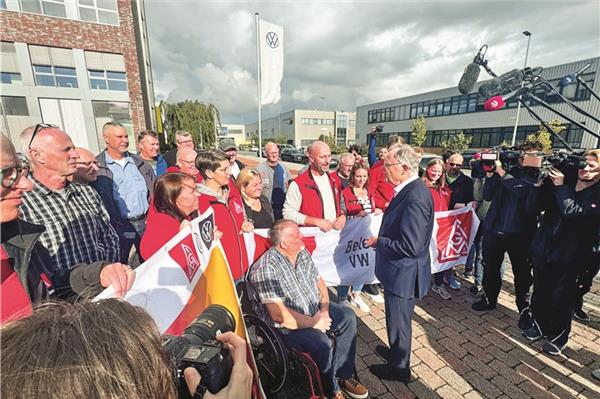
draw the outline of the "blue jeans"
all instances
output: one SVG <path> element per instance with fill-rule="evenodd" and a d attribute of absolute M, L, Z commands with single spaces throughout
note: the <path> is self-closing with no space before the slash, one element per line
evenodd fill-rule
<path fill-rule="evenodd" d="M 337 286 L 337 295 L 340 301 L 342 301 L 346 299 L 348 295 L 350 287 L 351 286 Z M 352 287 L 351 285 L 352 291 L 352 292 L 356 292 L 360 293 L 363 287 L 363 285 L 353 285 Z"/>
<path fill-rule="evenodd" d="M 132 246 L 135 246 L 141 264 L 144 261 L 140 254 L 140 242 L 146 228 L 146 217 L 135 221 L 125 220 L 118 224 L 115 228 L 119 236 L 120 251 L 121 257 L 120 263 L 127 264 L 129 263 L 129 254 Z"/>
<path fill-rule="evenodd" d="M 333 397 L 340 389 L 337 378 L 348 379 L 352 377 L 355 370 L 356 342 L 357 333 L 356 316 L 350 308 L 330 302 L 329 312 L 332 322 L 330 330 L 335 336 L 335 343 L 324 333 L 317 329 L 307 328 L 293 330 L 282 328 L 278 330 L 285 345 L 300 351 L 309 353 L 321 372 L 324 390 L 327 397 Z"/>
<path fill-rule="evenodd" d="M 476 235 L 472 246 L 469 253 L 465 266 L 465 271 L 469 271 L 474 270 L 475 284 L 476 286 L 480 287 L 482 286 L 483 272 L 483 259 L 481 247 L 482 240 L 482 236 L 481 231 L 478 231 Z"/>

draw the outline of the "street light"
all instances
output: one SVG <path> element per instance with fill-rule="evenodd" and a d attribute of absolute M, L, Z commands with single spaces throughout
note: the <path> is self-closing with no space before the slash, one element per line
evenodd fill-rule
<path fill-rule="evenodd" d="M 320 98 L 322 101 L 322 111 L 325 111 L 325 103 L 326 97 L 322 96 L 320 96 Z"/>
<path fill-rule="evenodd" d="M 519 101 L 517 107 L 517 110 L 515 124 L 513 132 L 512 140 L 511 145 L 514 146 L 515 144 L 517 131 L 519 120 L 520 110 L 521 106 L 521 102 Z M 523 31 L 522 34 L 528 37 L 526 51 L 524 64 L 524 68 L 528 67 L 527 66 L 528 55 L 532 33 L 528 31 Z M 524 80 L 521 84 L 521 87 L 525 86 L 524 85 Z M 519 100 L 521 99 L 521 96 L 519 96 Z"/>

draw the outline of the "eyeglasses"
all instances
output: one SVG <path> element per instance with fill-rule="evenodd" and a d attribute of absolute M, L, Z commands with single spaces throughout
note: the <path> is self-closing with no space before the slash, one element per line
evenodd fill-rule
<path fill-rule="evenodd" d="M 455 167 L 461 167 L 462 165 L 463 164 L 452 163 L 448 162 L 448 165 Z"/>
<path fill-rule="evenodd" d="M 35 137 L 41 130 L 51 128 L 60 129 L 60 127 L 50 124 L 40 123 L 35 126 L 27 149 L 31 149 L 31 146 L 33 141 Z"/>
<path fill-rule="evenodd" d="M 383 165 L 386 167 L 390 167 L 395 165 L 399 165 L 402 163 L 398 162 L 397 163 L 385 164 Z"/>
<path fill-rule="evenodd" d="M 0 185 L 5 188 L 12 188 L 19 179 L 20 177 L 28 175 L 30 167 L 26 160 L 20 160 L 16 165 L 7 167 L 0 170 Z"/>

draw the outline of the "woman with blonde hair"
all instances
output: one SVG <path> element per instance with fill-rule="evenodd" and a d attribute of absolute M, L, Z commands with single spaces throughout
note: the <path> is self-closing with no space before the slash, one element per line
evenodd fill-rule
<path fill-rule="evenodd" d="M 243 200 L 246 218 L 254 224 L 254 228 L 271 228 L 274 222 L 273 210 L 270 203 L 269 199 L 265 196 L 261 194 L 262 190 L 262 180 L 260 175 L 255 169 L 249 168 L 245 168 L 240 171 L 235 184 L 241 194 Z"/>

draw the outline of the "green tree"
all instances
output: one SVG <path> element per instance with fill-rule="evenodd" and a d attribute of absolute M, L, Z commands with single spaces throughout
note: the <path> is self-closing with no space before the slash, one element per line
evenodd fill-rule
<path fill-rule="evenodd" d="M 170 139 L 169 146 L 174 147 L 174 135 L 177 130 L 187 130 L 192 136 L 196 145 L 207 148 L 215 145 L 215 123 L 221 126 L 219 110 L 212 104 L 205 104 L 196 100 L 193 101 L 187 100 L 174 104 L 161 102 L 161 106 L 164 110 L 165 125 L 164 128 L 167 135 Z"/>
<path fill-rule="evenodd" d="M 457 134 L 451 137 L 447 140 L 440 143 L 440 144 L 444 151 L 450 150 L 458 152 L 461 152 L 471 147 L 472 137 L 470 136 L 466 136 L 462 131 Z"/>
<path fill-rule="evenodd" d="M 273 140 L 275 143 L 280 144 L 286 144 L 288 143 L 288 139 L 286 135 L 280 134 L 278 134 Z"/>
<path fill-rule="evenodd" d="M 256 145 L 257 147 L 258 143 L 258 135 L 254 133 L 253 133 L 250 140 L 252 145 Z"/>
<path fill-rule="evenodd" d="M 525 142 L 528 143 L 534 143 L 538 144 L 542 147 L 543 151 L 547 151 L 552 149 L 552 135 L 544 126 L 540 124 L 538 132 L 534 134 L 528 135 Z M 559 119 L 554 119 L 548 123 L 551 128 L 555 133 L 560 134 L 566 129 Z"/>
<path fill-rule="evenodd" d="M 412 121 L 410 126 L 411 132 L 411 144 L 415 146 L 421 146 L 425 141 L 427 133 L 426 126 L 426 121 L 424 115 L 420 115 Z"/>
<path fill-rule="evenodd" d="M 318 139 L 319 140 L 325 142 L 330 148 L 331 152 L 335 154 L 339 154 L 341 150 L 341 148 L 336 144 L 335 137 L 331 134 L 326 135 L 322 134 L 321 134 Z"/>

